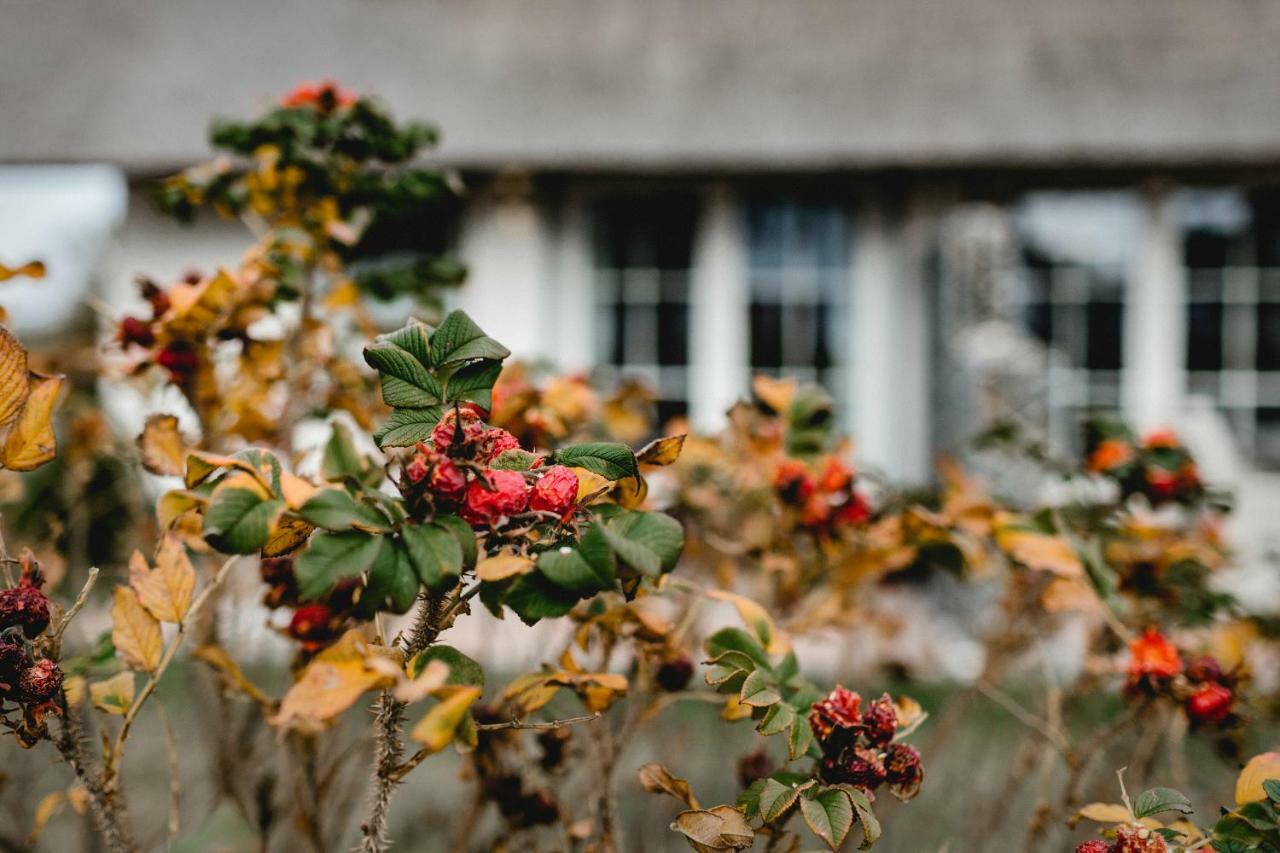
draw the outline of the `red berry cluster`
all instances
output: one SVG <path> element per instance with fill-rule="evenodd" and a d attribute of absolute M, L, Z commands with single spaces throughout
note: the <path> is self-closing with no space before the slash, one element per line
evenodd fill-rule
<path fill-rule="evenodd" d="M 845 526 L 862 524 L 870 518 L 870 507 L 864 495 L 855 489 L 855 472 L 838 457 L 827 456 L 819 474 L 815 476 L 809 465 L 796 459 L 783 459 L 776 465 L 773 476 L 773 486 L 779 498 L 786 504 L 799 509 L 801 525 L 817 532 L 831 533 Z"/>
<path fill-rule="evenodd" d="M 327 114 L 338 108 L 351 106 L 358 100 L 358 96 L 351 92 L 342 88 L 331 79 L 316 82 L 304 83 L 296 87 L 281 99 L 281 106 L 288 108 L 310 108 Z"/>
<path fill-rule="evenodd" d="M 1095 839 L 1083 842 L 1076 847 L 1075 853 L 1167 853 L 1168 848 L 1164 838 L 1149 828 L 1141 825 L 1128 825 L 1119 827 L 1115 830 L 1116 838 L 1112 844 L 1100 839 Z"/>
<path fill-rule="evenodd" d="M 150 279 L 143 277 L 138 280 L 140 292 L 151 308 L 151 319 L 145 319 L 134 316 L 126 316 L 120 321 L 115 340 L 123 347 L 137 346 L 147 350 L 155 348 L 158 342 L 157 323 L 170 310 L 171 302 L 169 294 Z M 152 360 L 167 371 L 174 382 L 180 382 L 194 374 L 199 366 L 199 357 L 193 345 L 188 341 L 172 340 L 152 355 Z M 198 273 L 191 272 L 186 275 L 182 281 L 189 284 L 196 284 L 202 279 Z"/>
<path fill-rule="evenodd" d="M 1189 451 L 1171 430 L 1160 430 L 1147 435 L 1138 443 L 1127 437 L 1107 437 L 1098 442 L 1086 460 L 1086 470 L 1112 478 L 1119 484 L 1124 497 L 1143 493 L 1154 506 L 1173 501 L 1188 503 L 1200 498 L 1205 493 L 1196 464 Z"/>
<path fill-rule="evenodd" d="M 412 513 L 418 518 L 444 512 L 455 512 L 474 527 L 483 529 L 499 526 L 514 517 L 529 512 L 548 513 L 563 517 L 571 513 L 577 502 L 578 478 L 570 468 L 558 465 L 543 469 L 538 459 L 528 473 L 490 467 L 505 452 L 520 449 L 519 442 L 507 430 L 486 426 L 477 410 L 467 407 L 448 412 L 434 428 L 430 446 L 420 442 L 413 456 L 404 466 L 400 488 Z"/>
<path fill-rule="evenodd" d="M 50 620 L 49 602 L 41 589 L 43 577 L 33 558 L 27 552 L 22 556 L 23 570 L 19 585 L 0 591 L 0 714 L 6 702 L 14 702 L 23 712 L 23 724 L 8 724 L 26 746 L 36 741 L 44 713 L 57 713 L 60 707 L 59 697 L 64 676 L 56 660 L 36 657 L 31 642 L 47 628 Z"/>
<path fill-rule="evenodd" d="M 1233 718 L 1235 676 L 1223 672 L 1219 663 L 1211 656 L 1201 656 L 1185 666 L 1176 647 L 1154 628 L 1149 628 L 1131 643 L 1126 690 L 1131 695 L 1159 696 L 1166 695 L 1182 702 L 1189 719 L 1195 726 L 1215 726 L 1227 723 Z"/>
<path fill-rule="evenodd" d="M 864 712 L 861 708 L 862 699 L 858 693 L 838 685 L 827 697 L 811 706 L 809 723 L 823 753 L 819 775 L 829 784 L 852 784 L 870 793 L 886 782 L 895 796 L 904 800 L 914 798 L 925 776 L 919 752 L 909 744 L 892 742 L 897 729 L 897 711 L 891 698 L 886 694 L 870 703 Z"/>
<path fill-rule="evenodd" d="M 302 603 L 291 557 L 263 557 L 260 562 L 260 575 L 269 588 L 264 597 L 264 604 L 271 609 L 286 607 L 296 608 L 285 631 L 287 635 L 298 641 L 303 651 L 310 656 L 336 641 L 345 629 L 354 608 L 354 594 L 359 584 L 356 580 L 341 581 L 323 602 Z"/>

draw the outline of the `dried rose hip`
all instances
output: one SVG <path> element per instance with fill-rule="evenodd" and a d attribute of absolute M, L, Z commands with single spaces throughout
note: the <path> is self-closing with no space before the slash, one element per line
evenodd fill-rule
<path fill-rule="evenodd" d="M 156 339 L 148 323 L 142 319 L 130 316 L 126 316 L 121 320 L 117 335 L 118 342 L 124 346 L 135 344 L 144 348 L 149 348 L 155 345 Z"/>
<path fill-rule="evenodd" d="M 47 659 L 41 659 L 25 670 L 19 677 L 18 690 L 21 701 L 32 704 L 39 704 L 52 700 L 61 688 L 63 680 L 63 675 L 57 663 Z"/>
<path fill-rule="evenodd" d="M 1093 839 L 1081 843 L 1075 848 L 1075 853 L 1111 853 L 1111 847 L 1107 842 L 1097 839 Z"/>
<path fill-rule="evenodd" d="M 479 480 L 473 481 L 468 485 L 460 515 L 473 526 L 482 527 L 525 511 L 529 502 L 529 489 L 522 474 L 513 471 L 489 470 L 484 473 L 489 485 Z"/>
<path fill-rule="evenodd" d="M 449 450 L 454 444 L 457 437 L 457 427 L 460 422 L 462 429 L 462 437 L 458 444 L 467 444 L 477 441 L 486 429 L 475 411 L 468 407 L 447 412 L 433 429 L 431 438 L 432 444 L 436 451 L 443 453 Z"/>
<path fill-rule="evenodd" d="M 903 800 L 912 799 L 917 794 L 925 774 L 918 749 L 902 742 L 889 745 L 884 760 L 887 780 L 895 796 Z"/>
<path fill-rule="evenodd" d="M 156 363 L 167 370 L 175 381 L 179 381 L 195 373 L 199 365 L 198 357 L 191 345 L 185 342 L 175 341 L 164 348 L 156 357 Z"/>
<path fill-rule="evenodd" d="M 897 712 L 893 701 L 886 692 L 879 698 L 870 703 L 867 710 L 862 717 L 862 721 L 865 728 L 864 735 L 867 741 L 874 746 L 879 746 L 887 743 L 892 740 L 897 728 Z"/>
<path fill-rule="evenodd" d="M 676 692 L 685 688 L 693 675 L 694 667 L 691 658 L 686 654 L 681 653 L 677 656 L 663 661 L 656 675 L 656 681 L 663 690 L 670 692 Z"/>
<path fill-rule="evenodd" d="M 0 590 L 0 629 L 19 626 L 28 638 L 35 638 L 47 627 L 50 619 L 48 600 L 38 587 L 24 584 L 10 589 Z"/>
<path fill-rule="evenodd" d="M 862 723 L 860 710 L 861 698 L 859 694 L 837 685 L 835 689 L 824 699 L 812 705 L 809 717 L 810 726 L 824 751 L 828 751 L 828 745 L 833 747 L 832 751 L 837 751 L 844 746 L 851 744 L 862 728 Z"/>
<path fill-rule="evenodd" d="M 0 640 L 0 697 L 16 691 L 21 673 L 31 665 L 31 659 L 24 644 L 20 642 L 14 642 L 10 640 Z"/>
<path fill-rule="evenodd" d="M 1230 715 L 1234 699 L 1233 692 L 1228 688 L 1215 682 L 1206 682 L 1198 687 L 1187 699 L 1185 706 L 1189 719 L 1198 724 L 1220 723 Z"/>

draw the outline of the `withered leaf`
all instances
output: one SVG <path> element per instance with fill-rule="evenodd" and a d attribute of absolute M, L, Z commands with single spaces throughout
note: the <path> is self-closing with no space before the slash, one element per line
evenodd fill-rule
<path fill-rule="evenodd" d="M 89 694 L 94 707 L 106 713 L 114 715 L 125 715 L 133 703 L 135 688 L 134 673 L 126 670 L 106 680 L 94 683 L 89 686 Z"/>
<path fill-rule="evenodd" d="M 153 414 L 147 418 L 143 432 L 138 436 L 137 443 L 143 467 L 152 474 L 167 476 L 180 476 L 183 472 L 183 465 L 188 449 L 186 441 L 179 430 L 177 417 L 170 414 Z"/>
<path fill-rule="evenodd" d="M 27 397 L 29 385 L 27 359 L 27 351 L 7 328 L 0 326 L 0 425 L 9 423 L 16 417 Z"/>
<path fill-rule="evenodd" d="M 135 551 L 130 561 L 130 583 L 143 606 L 160 621 L 176 623 L 182 620 L 190 606 L 195 586 L 196 574 L 186 552 L 185 546 L 176 534 L 167 534 L 161 542 L 156 554 L 156 568 L 149 568 L 145 559 L 141 554 Z"/>
<path fill-rule="evenodd" d="M 11 427 L 3 447 L 3 460 L 5 467 L 19 471 L 30 471 L 52 460 L 56 452 L 56 440 L 52 423 L 52 414 L 64 377 L 60 375 L 48 376 L 32 372 L 29 376 L 28 393 L 18 417 Z"/>
<path fill-rule="evenodd" d="M 689 784 L 686 780 L 673 776 L 665 767 L 656 763 L 648 763 L 639 768 L 638 776 L 642 787 L 647 791 L 654 793 L 666 793 L 686 804 L 689 809 L 698 811 L 701 807 Z"/>
<path fill-rule="evenodd" d="M 470 707 L 481 694 L 480 687 L 460 686 L 432 707 L 414 727 L 411 733 L 411 738 L 422 745 L 423 749 L 429 753 L 437 752 L 452 742 Z"/>
<path fill-rule="evenodd" d="M 142 604 L 133 589 L 127 586 L 117 586 L 114 591 L 114 598 L 112 610 L 112 641 L 116 650 L 127 666 L 132 669 L 150 672 L 159 664 L 163 646 L 160 623 Z"/>

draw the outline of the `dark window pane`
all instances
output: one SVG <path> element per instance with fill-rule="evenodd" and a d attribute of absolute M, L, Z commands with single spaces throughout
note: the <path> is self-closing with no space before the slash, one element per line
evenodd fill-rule
<path fill-rule="evenodd" d="M 1212 371 L 1221 370 L 1223 366 L 1223 308 L 1221 304 L 1211 303 L 1196 303 L 1188 306 L 1188 334 L 1186 368 L 1193 371 Z"/>
<path fill-rule="evenodd" d="M 1086 361 L 1085 368 L 1092 370 L 1119 370 L 1122 363 L 1122 342 L 1123 304 L 1095 302 L 1086 305 L 1088 330 Z"/>
<path fill-rule="evenodd" d="M 1280 304 L 1258 304 L 1257 309 L 1257 350 L 1256 369 L 1261 371 L 1280 370 Z"/>
<path fill-rule="evenodd" d="M 686 305 L 670 303 L 661 303 L 658 307 L 658 365 L 684 365 L 688 363 L 688 309 Z"/>
<path fill-rule="evenodd" d="M 752 367 L 767 368 L 782 367 L 782 349 L 781 345 L 782 323 L 782 315 L 781 306 L 774 304 L 752 304 L 750 312 L 751 319 L 750 340 L 750 362 Z"/>

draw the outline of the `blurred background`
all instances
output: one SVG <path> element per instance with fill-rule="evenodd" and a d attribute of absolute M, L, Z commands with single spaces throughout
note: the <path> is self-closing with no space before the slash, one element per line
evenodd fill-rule
<path fill-rule="evenodd" d="M 698 0 L 487 0 L 61 1 L 0 0 L 0 263 L 45 260 L 49 278 L 4 284 L 13 329 L 36 350 L 94 336 L 93 300 L 112 307 L 133 299 L 135 274 L 163 280 L 237 260 L 246 243 L 243 226 L 206 219 L 187 229 L 152 212 L 147 195 L 153 180 L 206 157 L 210 117 L 249 115 L 301 81 L 327 79 L 383 97 L 399 117 L 432 120 L 444 131 L 433 161 L 456 172 L 468 190 L 454 239 L 470 279 L 449 297 L 516 353 L 610 381 L 637 375 L 657 388 L 660 412 L 714 430 L 757 372 L 819 380 L 836 396 L 861 463 L 901 480 L 930 480 L 935 452 L 956 448 L 994 417 L 1043 431 L 1055 452 L 1076 452 L 1082 414 L 1118 410 L 1139 429 L 1175 426 L 1201 458 L 1206 478 L 1233 488 L 1238 511 L 1233 532 L 1243 565 L 1267 566 L 1276 538 L 1269 510 L 1280 497 L 1280 85 L 1280 4 L 1260 0 L 1125 2 L 1034 0 Z"/>

